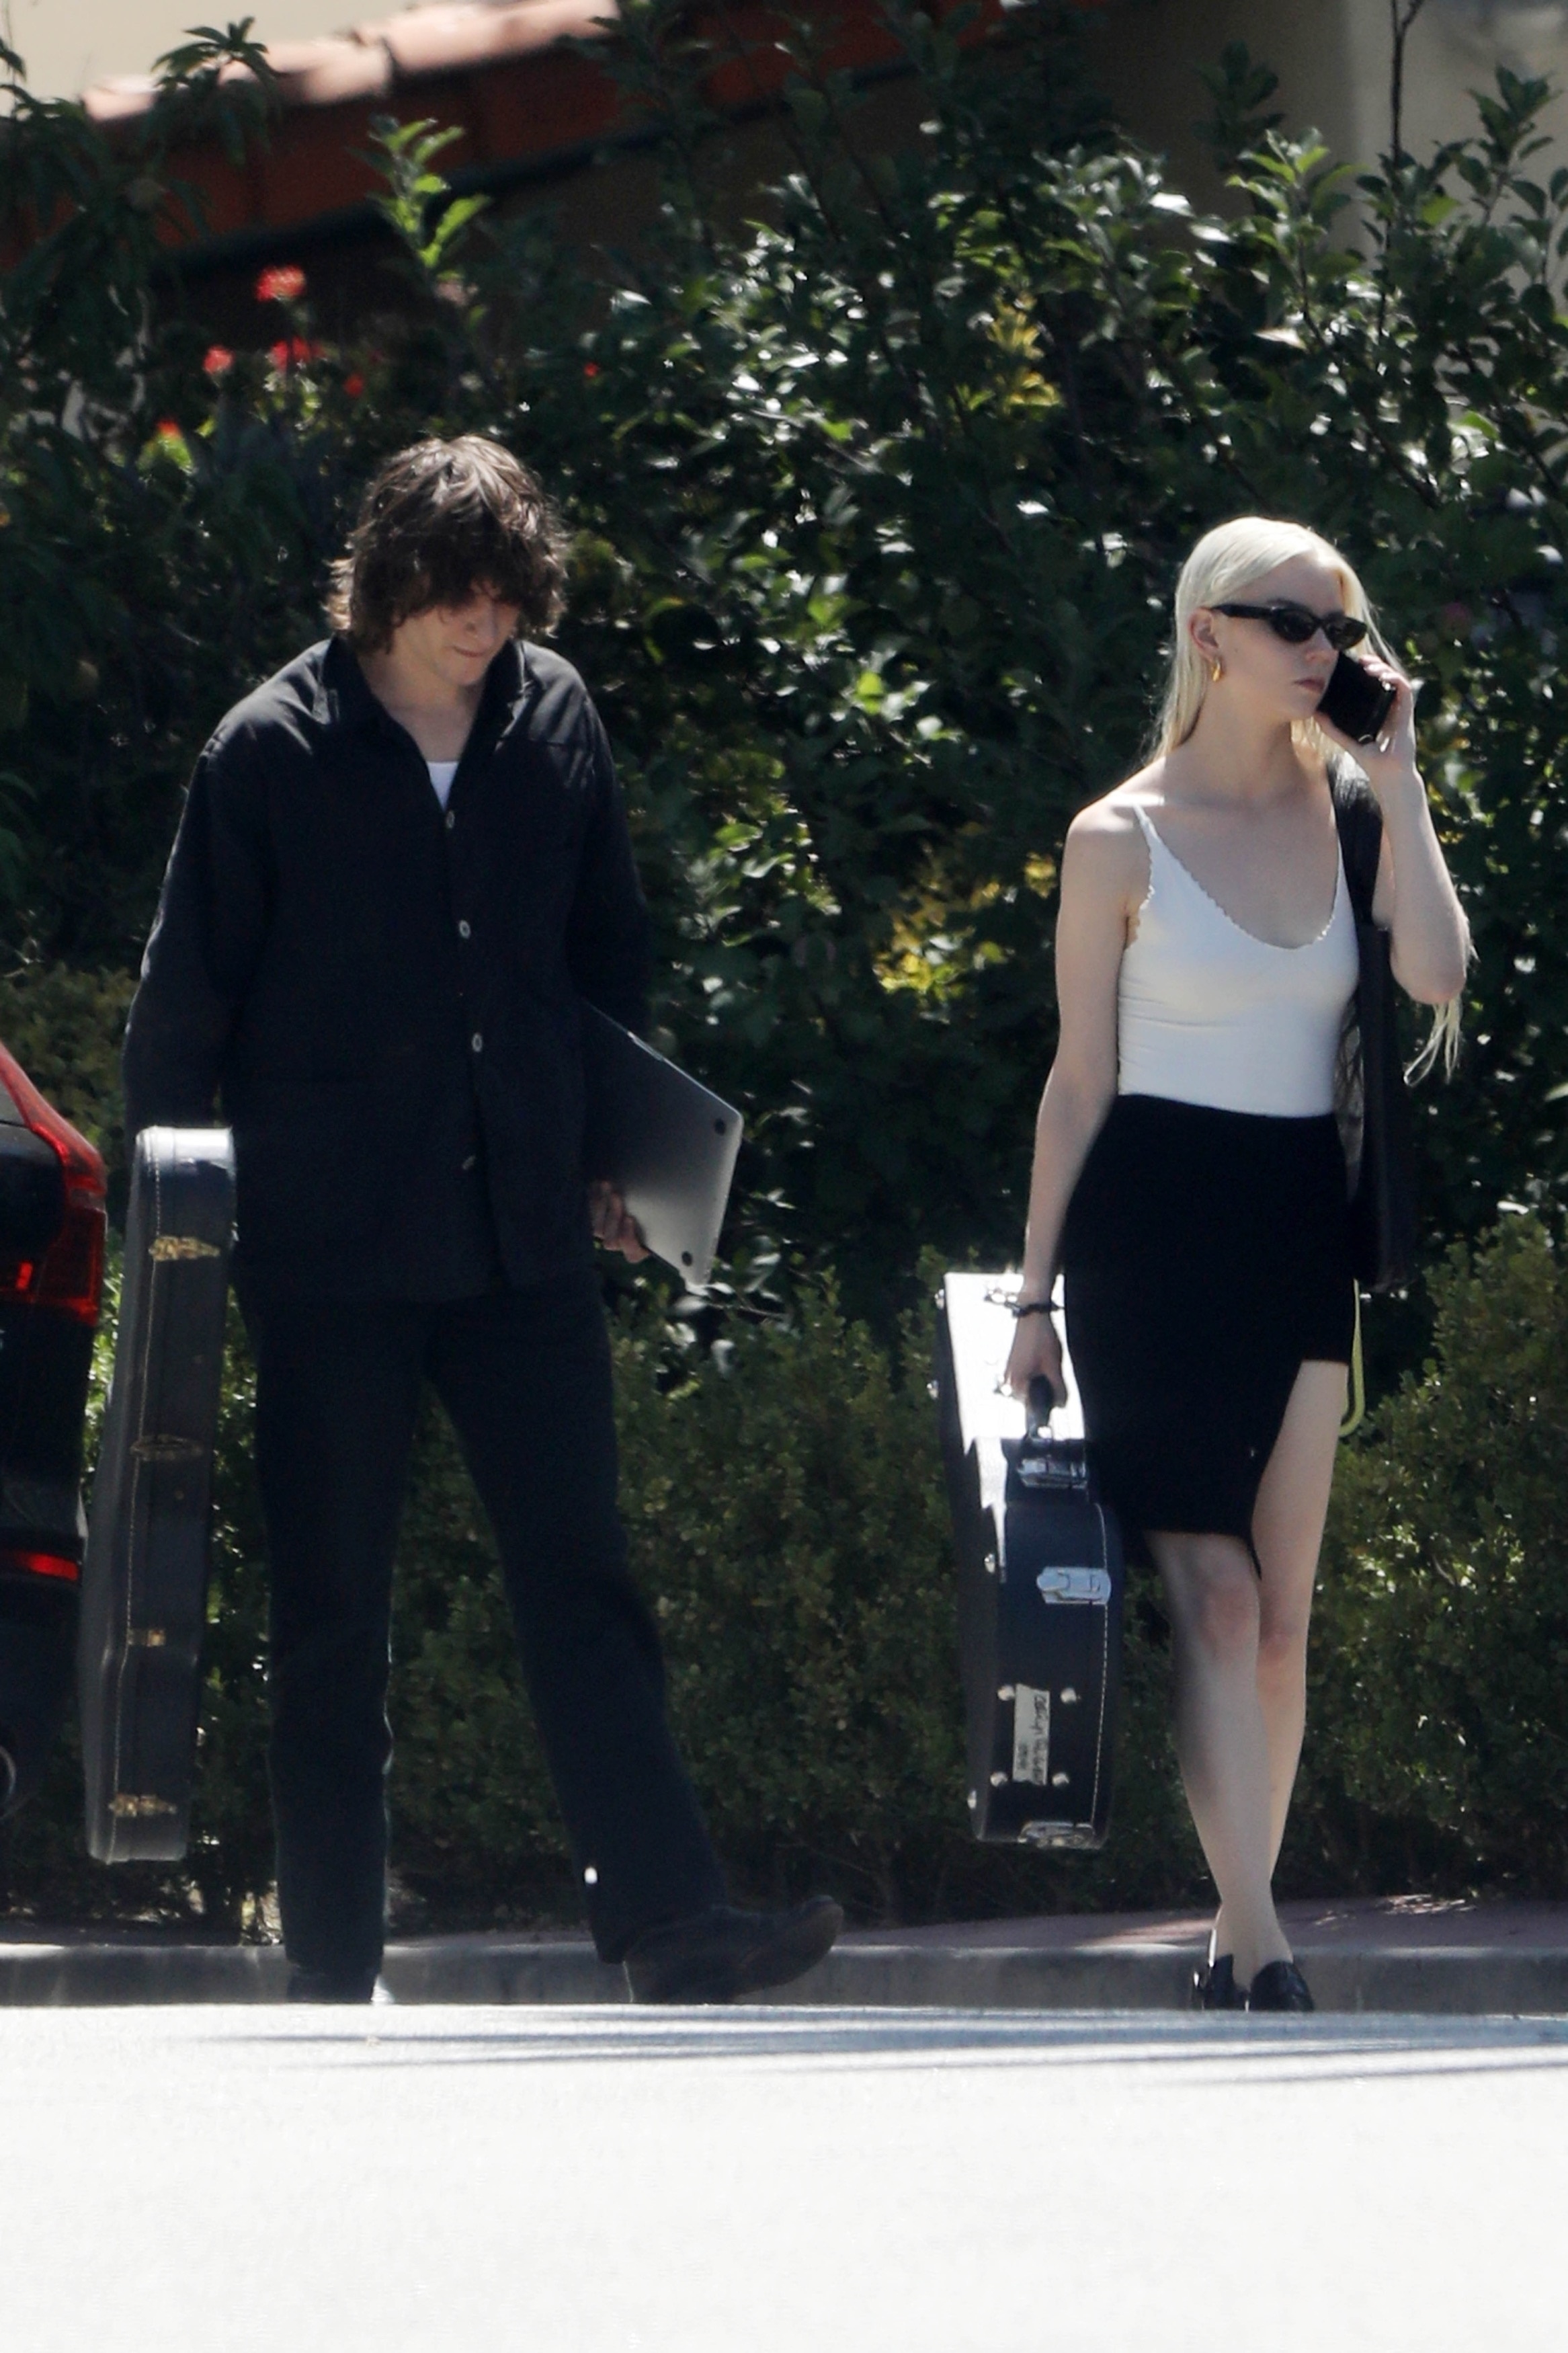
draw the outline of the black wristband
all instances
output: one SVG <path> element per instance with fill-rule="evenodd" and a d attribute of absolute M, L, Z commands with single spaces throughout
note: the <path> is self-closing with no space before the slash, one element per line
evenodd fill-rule
<path fill-rule="evenodd" d="M 1015 1302 L 1011 1303 L 1011 1313 L 1016 1321 L 1036 1314 L 1049 1314 L 1052 1311 L 1052 1303 L 1049 1298 L 1024 1302 Z"/>

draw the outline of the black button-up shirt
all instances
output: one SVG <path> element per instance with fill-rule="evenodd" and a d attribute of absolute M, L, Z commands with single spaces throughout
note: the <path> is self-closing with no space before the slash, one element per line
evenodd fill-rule
<path fill-rule="evenodd" d="M 494 659 L 444 813 L 417 746 L 371 693 L 351 646 L 331 638 L 302 655 L 230 712 L 197 762 L 131 1014 L 123 1061 L 129 1127 L 211 1124 L 216 1102 L 235 1133 L 238 1189 L 237 1263 L 258 1280 L 334 1296 L 443 1299 L 483 1289 L 497 1271 L 521 1285 L 591 1262 L 583 1157 L 582 998 L 640 1029 L 648 967 L 648 926 L 606 738 L 580 679 L 566 662 L 542 648 L 510 645 Z"/>

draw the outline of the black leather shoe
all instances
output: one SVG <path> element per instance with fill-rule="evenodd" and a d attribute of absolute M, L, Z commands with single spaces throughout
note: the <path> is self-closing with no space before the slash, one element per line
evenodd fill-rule
<path fill-rule="evenodd" d="M 1310 2013 L 1315 2010 L 1315 2003 L 1302 1974 L 1293 1960 L 1276 1960 L 1261 1968 L 1253 1979 L 1246 2003 L 1250 2011 Z"/>
<path fill-rule="evenodd" d="M 1236 1981 L 1233 1956 L 1225 1955 L 1194 1970 L 1193 1979 L 1193 2007 L 1206 2010 L 1245 2010 L 1247 2006 L 1247 1996 Z"/>
<path fill-rule="evenodd" d="M 369 2004 L 375 1999 L 376 1972 L 344 1973 L 313 1970 L 291 1964 L 288 1977 L 285 1998 L 289 2003 Z"/>
<path fill-rule="evenodd" d="M 843 1909 L 830 1898 L 820 1895 L 784 1912 L 758 1913 L 718 1905 L 693 1917 L 651 1928 L 634 1940 L 624 1959 L 633 2000 L 647 2003 L 690 2004 L 730 2002 L 750 1992 L 789 1983 L 825 1957 L 843 1926 Z"/>

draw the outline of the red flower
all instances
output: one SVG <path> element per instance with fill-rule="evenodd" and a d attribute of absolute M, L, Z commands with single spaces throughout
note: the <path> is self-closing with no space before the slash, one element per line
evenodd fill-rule
<path fill-rule="evenodd" d="M 269 346 L 269 355 L 275 367 L 281 371 L 292 364 L 300 364 L 319 356 L 320 345 L 298 336 L 281 339 Z"/>
<path fill-rule="evenodd" d="M 262 302 L 290 302 L 298 300 L 305 291 L 306 279 L 304 271 L 297 266 L 274 266 L 262 270 L 256 283 L 256 299 Z"/>
<path fill-rule="evenodd" d="M 158 440 L 183 442 L 184 438 L 182 428 L 177 421 L 172 418 L 165 418 L 159 421 L 155 427 L 155 437 Z"/>
<path fill-rule="evenodd" d="M 233 364 L 235 355 L 231 350 L 219 344 L 215 344 L 207 350 L 203 362 L 204 372 L 210 377 L 216 378 L 226 373 Z"/>
<path fill-rule="evenodd" d="M 352 399 L 356 399 L 363 394 L 364 387 L 363 376 L 356 371 L 344 377 L 342 387 L 345 396 Z"/>
<path fill-rule="evenodd" d="M 584 364 L 583 373 L 585 378 L 592 379 L 597 377 L 601 372 L 598 364 L 593 362 L 589 362 Z"/>

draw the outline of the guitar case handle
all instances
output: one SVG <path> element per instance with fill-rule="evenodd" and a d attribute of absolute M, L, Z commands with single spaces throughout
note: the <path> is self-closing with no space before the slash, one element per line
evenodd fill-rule
<path fill-rule="evenodd" d="M 1029 1381 L 1026 1408 L 1027 1438 L 1034 1442 L 1048 1440 L 1050 1417 L 1066 1400 L 1056 1394 L 1054 1386 L 1044 1375 L 1037 1375 Z"/>

